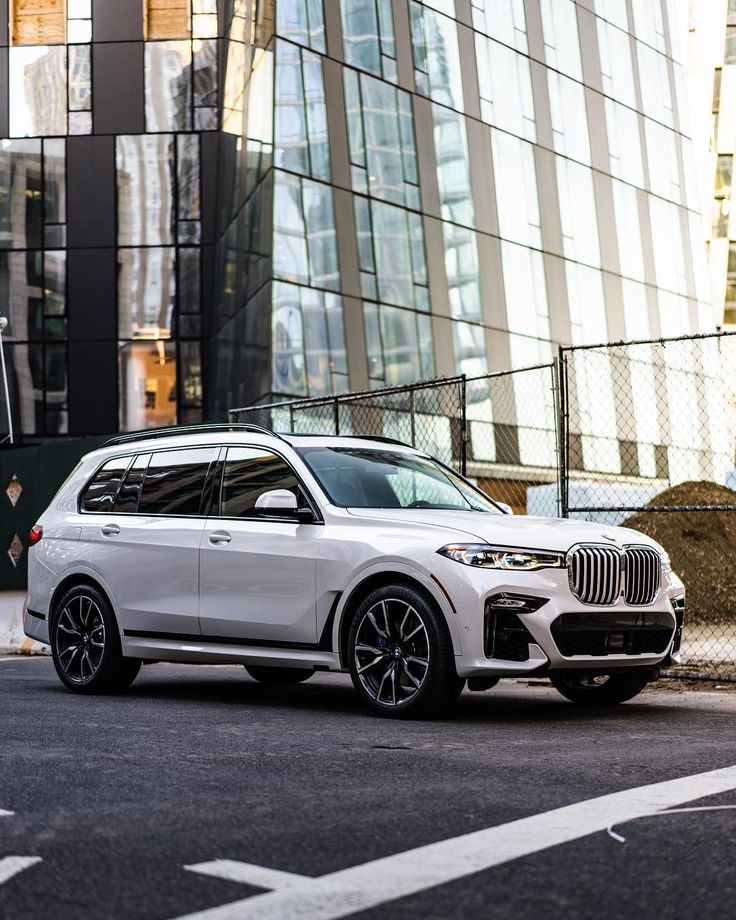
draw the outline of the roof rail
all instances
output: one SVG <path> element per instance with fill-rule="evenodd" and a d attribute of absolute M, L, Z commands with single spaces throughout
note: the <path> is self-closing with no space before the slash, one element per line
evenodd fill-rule
<path fill-rule="evenodd" d="M 281 438 L 275 432 L 258 425 L 246 423 L 205 423 L 153 429 L 146 429 L 139 431 L 127 433 L 111 438 L 101 446 L 106 447 L 137 441 L 170 437 L 188 434 L 226 432 L 230 431 L 237 432 L 249 432 L 269 435 Z"/>
<path fill-rule="evenodd" d="M 365 440 L 398 445 L 406 447 L 411 447 L 413 446 L 398 439 L 385 436 L 353 434 L 331 435 L 326 435 L 320 432 L 308 433 L 310 432 L 285 432 L 283 436 L 285 439 L 305 437 L 341 437 L 361 440 Z"/>

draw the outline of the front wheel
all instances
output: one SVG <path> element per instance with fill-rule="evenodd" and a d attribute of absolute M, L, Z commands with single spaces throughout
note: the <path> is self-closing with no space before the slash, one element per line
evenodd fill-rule
<path fill-rule="evenodd" d="M 456 673 L 451 639 L 444 619 L 417 589 L 401 585 L 393 585 L 374 590 L 359 606 L 352 620 L 348 637 L 349 667 L 353 684 L 359 696 L 375 711 L 387 716 L 413 718 L 435 714 L 449 707 L 461 693 L 465 683 Z"/>
<path fill-rule="evenodd" d="M 308 679 L 313 676 L 314 670 L 310 669 L 279 667 L 257 666 L 246 665 L 245 669 L 249 676 L 258 682 L 270 685 L 290 685 L 300 683 Z"/>
<path fill-rule="evenodd" d="M 73 586 L 61 597 L 52 614 L 50 636 L 54 666 L 61 681 L 69 690 L 79 693 L 120 692 L 128 688 L 139 672 L 141 664 L 139 659 L 123 658 L 119 634 L 113 611 L 106 597 L 93 584 Z"/>
<path fill-rule="evenodd" d="M 550 679 L 554 687 L 566 698 L 575 703 L 586 705 L 615 705 L 628 701 L 642 692 L 651 679 L 651 672 L 634 671 L 630 673 L 618 673 L 606 675 L 576 674 L 551 674 Z"/>

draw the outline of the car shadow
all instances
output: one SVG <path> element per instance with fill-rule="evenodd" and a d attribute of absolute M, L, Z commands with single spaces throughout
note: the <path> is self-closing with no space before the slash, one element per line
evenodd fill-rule
<path fill-rule="evenodd" d="M 164 702 L 183 702 L 206 705 L 244 706 L 254 710 L 282 710 L 331 716 L 351 715 L 400 724 L 395 720 L 370 712 L 358 699 L 347 675 L 317 675 L 306 683 L 282 687 L 263 685 L 236 673 L 215 677 L 210 667 L 201 677 L 190 669 L 181 674 L 147 674 L 144 667 L 141 678 L 126 693 L 126 698 Z M 566 701 L 548 686 L 513 687 L 508 682 L 488 691 L 477 693 L 465 691 L 448 713 L 426 720 L 415 720 L 412 724 L 433 723 L 495 725 L 550 722 L 577 724 L 602 720 L 644 724 L 659 721 L 665 714 L 669 719 L 678 712 L 675 707 L 658 703 L 656 696 L 646 693 L 637 700 L 617 706 L 579 706 Z"/>

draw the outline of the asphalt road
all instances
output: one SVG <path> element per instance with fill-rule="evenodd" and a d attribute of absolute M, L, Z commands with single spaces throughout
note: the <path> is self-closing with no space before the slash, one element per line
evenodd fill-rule
<path fill-rule="evenodd" d="M 564 701 L 547 685 L 503 682 L 491 692 L 463 695 L 451 719 L 434 722 L 395 722 L 374 717 L 359 707 L 346 676 L 318 675 L 306 684 L 286 689 L 261 688 L 236 667 L 145 666 L 130 692 L 120 697 L 79 697 L 62 690 L 49 659 L 0 659 L 0 809 L 15 814 L 0 816 L 0 916 L 3 920 L 133 918 L 166 920 L 258 895 L 263 889 L 190 871 L 183 867 L 225 858 L 313 878 L 428 844 L 621 790 L 736 765 L 736 693 L 654 691 L 612 711 L 580 709 Z M 358 918 L 637 918 L 729 918 L 736 898 L 736 811 L 724 809 L 651 816 L 616 827 L 624 843 L 601 831 L 354 914 Z M 1 882 L 11 857 L 37 857 L 41 860 Z M 736 790 L 687 804 L 736 806 Z"/>

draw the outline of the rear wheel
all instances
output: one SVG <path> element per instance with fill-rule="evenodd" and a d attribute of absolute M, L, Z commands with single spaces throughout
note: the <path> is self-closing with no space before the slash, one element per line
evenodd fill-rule
<path fill-rule="evenodd" d="M 290 668 L 284 667 L 253 666 L 247 665 L 245 668 L 246 672 L 255 680 L 261 683 L 272 685 L 288 685 L 300 683 L 312 677 L 314 673 L 313 669 Z"/>
<path fill-rule="evenodd" d="M 60 598 L 52 614 L 50 634 L 53 661 L 58 675 L 64 685 L 71 691 L 81 693 L 118 692 L 127 689 L 136 677 L 141 665 L 140 659 L 123 658 L 118 629 L 113 612 L 107 599 L 95 586 L 86 584 L 72 587 Z"/>
<path fill-rule="evenodd" d="M 614 705 L 628 701 L 642 692 L 651 680 L 651 672 L 634 671 L 629 673 L 618 673 L 607 675 L 589 674 L 583 673 L 579 674 L 549 675 L 553 685 L 564 697 L 573 702 L 585 705 Z"/>
<path fill-rule="evenodd" d="M 418 590 L 402 585 L 382 587 L 373 592 L 361 603 L 352 620 L 348 638 L 349 667 L 353 684 L 359 696 L 375 711 L 387 716 L 413 718 L 435 714 L 449 707 L 461 694 L 465 681 L 456 674 L 452 644 L 444 618 Z"/>

